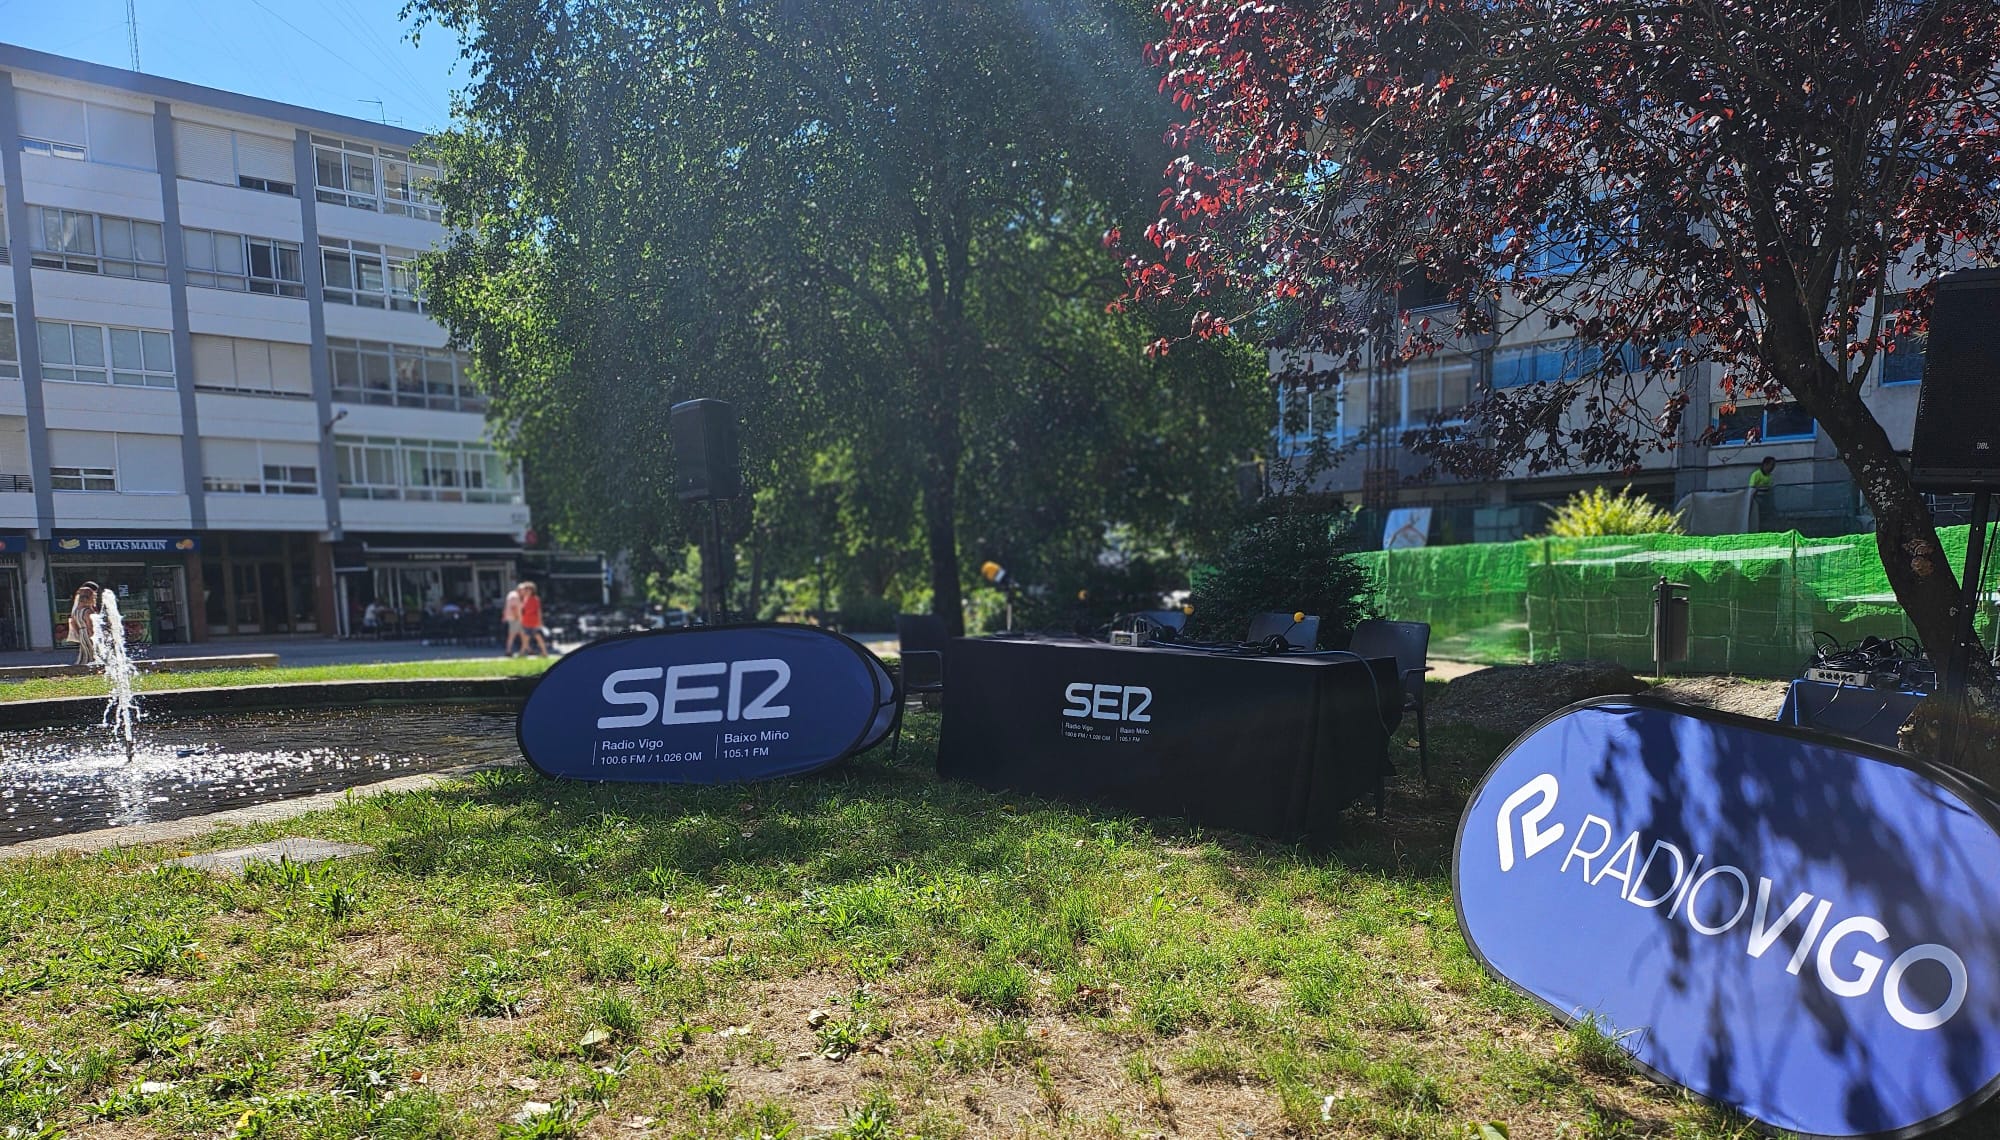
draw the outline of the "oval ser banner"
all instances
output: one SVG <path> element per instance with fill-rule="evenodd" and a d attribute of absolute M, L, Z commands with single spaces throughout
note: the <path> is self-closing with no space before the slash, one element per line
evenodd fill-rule
<path fill-rule="evenodd" d="M 765 624 L 637 633 L 588 644 L 563 656 L 544 674 L 521 709 L 516 732 L 522 753 L 545 776 L 589 780 L 714 784 L 776 778 L 821 769 L 881 741 L 894 722 L 894 685 L 878 658 L 853 640 L 811 626 Z"/>
<path fill-rule="evenodd" d="M 1571 706 L 1528 731 L 1505 752 L 1475 791 L 1463 816 L 1454 854 L 1455 901 L 1467 941 L 1488 969 L 1567 1019 L 1594 1017 L 1653 1075 L 1781 1129 L 1812 1137 L 1910 1137 L 1960 1117 L 2000 1087 L 2000 813 L 1976 786 L 1896 751 L 1704 709 L 1619 696 Z"/>

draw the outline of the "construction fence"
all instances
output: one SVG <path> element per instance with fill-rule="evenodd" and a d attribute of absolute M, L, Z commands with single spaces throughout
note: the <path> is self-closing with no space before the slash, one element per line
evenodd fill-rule
<path fill-rule="evenodd" d="M 1430 622 L 1432 658 L 1494 664 L 1590 659 L 1615 661 L 1635 671 L 1652 669 L 1652 592 L 1660 577 L 1690 586 L 1690 658 L 1673 670 L 1784 678 L 1797 675 L 1810 658 L 1815 630 L 1849 643 L 1865 636 L 1915 636 L 1889 588 L 1872 533 L 1813 539 L 1792 531 L 1717 537 L 1646 535 L 1576 539 L 1549 538 L 1356 554 L 1374 576 L 1376 609 L 1387 618 Z M 1951 569 L 1962 569 L 1969 527 L 1940 529 Z M 1994 595 L 1986 589 L 1977 622 L 1983 637 L 1993 629 Z"/>

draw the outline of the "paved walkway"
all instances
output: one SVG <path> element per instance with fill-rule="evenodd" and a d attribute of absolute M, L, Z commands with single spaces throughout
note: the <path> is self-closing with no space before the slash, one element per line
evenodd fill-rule
<path fill-rule="evenodd" d="M 289 638 L 279 637 L 216 638 L 203 643 L 146 646 L 133 653 L 138 658 L 177 658 L 262 653 L 276 653 L 281 666 L 308 666 L 389 663 L 500 657 L 499 651 L 491 646 L 469 647 L 433 644 L 427 645 L 417 639 L 379 640 L 364 638 L 346 640 L 309 636 Z M 0 652 L 0 666 L 67 664 L 75 659 L 75 649 Z M 863 634 L 856 637 L 878 653 L 892 652 L 896 644 L 894 634 Z M 557 645 L 558 650 L 576 647 Z"/>

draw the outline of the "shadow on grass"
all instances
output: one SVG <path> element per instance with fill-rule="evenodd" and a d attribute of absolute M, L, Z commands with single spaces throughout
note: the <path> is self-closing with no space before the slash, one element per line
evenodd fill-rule
<path fill-rule="evenodd" d="M 379 852 L 388 863 L 414 876 L 461 871 L 504 875 L 584 893 L 659 890 L 673 883 L 791 878 L 807 871 L 819 885 L 864 881 L 900 864 L 947 867 L 970 874 L 1017 873 L 1022 857 L 1057 834 L 1115 845 L 1148 836 L 1169 847 L 1213 845 L 1213 858 L 1244 868 L 1323 864 L 1438 880 L 1448 873 L 1452 838 L 1466 794 L 1505 741 L 1467 729 L 1436 732 L 1432 740 L 1433 786 L 1417 778 L 1413 735 L 1400 734 L 1391 746 L 1401 772 L 1392 783 L 1387 817 L 1376 817 L 1364 800 L 1346 811 L 1340 843 L 1327 852 L 1168 820 L 1147 820 L 1080 804 L 1001 794 L 936 777 L 936 718 L 912 717 L 902 757 L 893 764 L 882 747 L 817 776 L 763 784 L 718 786 L 552 783 L 523 770 L 489 773 L 463 784 L 397 800 L 392 807 L 403 825 Z M 1051 872 L 1070 859 L 1048 852 Z"/>

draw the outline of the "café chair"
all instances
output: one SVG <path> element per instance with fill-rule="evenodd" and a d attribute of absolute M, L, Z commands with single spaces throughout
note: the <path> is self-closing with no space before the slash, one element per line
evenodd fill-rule
<path fill-rule="evenodd" d="M 899 614 L 896 619 L 899 648 L 898 692 L 891 760 L 899 756 L 901 727 L 908 700 L 911 695 L 927 696 L 944 692 L 944 654 L 951 638 L 941 617 L 929 614 Z"/>
<path fill-rule="evenodd" d="M 1425 715 L 1425 674 L 1429 671 L 1427 656 L 1430 628 L 1429 623 L 1367 619 L 1356 624 L 1348 647 L 1349 651 L 1364 658 L 1395 658 L 1403 692 L 1403 712 L 1415 712 L 1418 728 L 1421 769 L 1425 783 L 1429 785 L 1427 731 Z"/>
<path fill-rule="evenodd" d="M 1262 613 L 1252 619 L 1246 640 L 1252 643 L 1263 643 L 1274 637 L 1281 637 L 1286 645 L 1292 648 L 1310 650 L 1316 648 L 1320 618 L 1316 615 L 1305 615 L 1304 620 L 1295 621 L 1292 612 L 1276 613 Z"/>

